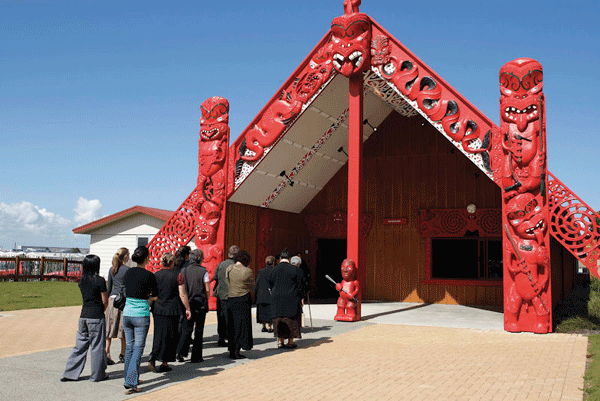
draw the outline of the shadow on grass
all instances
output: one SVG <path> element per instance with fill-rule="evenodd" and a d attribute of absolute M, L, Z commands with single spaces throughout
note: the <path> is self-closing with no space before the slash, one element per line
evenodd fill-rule
<path fill-rule="evenodd" d="M 598 284 L 593 281 L 578 284 L 565 298 L 562 302 L 554 307 L 553 312 L 553 323 L 555 332 L 590 334 L 600 332 L 600 291 L 597 290 Z"/>

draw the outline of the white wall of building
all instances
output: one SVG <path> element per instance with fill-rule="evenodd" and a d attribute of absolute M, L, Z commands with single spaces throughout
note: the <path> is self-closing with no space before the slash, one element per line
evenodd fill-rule
<path fill-rule="evenodd" d="M 120 247 L 127 247 L 131 254 L 138 245 L 138 239 L 143 238 L 148 238 L 148 242 L 153 238 L 163 225 L 165 221 L 142 213 L 137 213 L 89 231 L 90 239 L 90 253 L 99 256 L 101 260 L 100 275 L 107 279 L 113 256 Z M 133 265 L 131 261 L 128 265 Z"/>

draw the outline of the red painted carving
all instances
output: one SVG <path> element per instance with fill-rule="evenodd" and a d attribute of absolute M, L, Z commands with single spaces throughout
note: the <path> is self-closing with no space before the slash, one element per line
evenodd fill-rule
<path fill-rule="evenodd" d="M 551 173 L 548 173 L 550 218 L 549 225 L 551 234 L 568 250 L 586 265 L 592 274 L 600 279 L 600 216 Z"/>
<path fill-rule="evenodd" d="M 359 280 L 356 279 L 357 273 L 357 268 L 354 262 L 350 259 L 345 259 L 341 265 L 342 282 L 336 284 L 336 290 L 339 291 L 339 297 L 337 303 L 337 312 L 333 320 L 342 321 L 356 321 L 360 320 L 360 313 L 356 313 L 359 306 L 356 298 L 360 291 L 360 285 Z"/>
<path fill-rule="evenodd" d="M 371 32 L 371 22 L 369 17 L 365 14 L 354 11 L 333 19 L 331 26 L 332 37 L 328 46 L 333 54 L 333 65 L 336 70 L 345 76 L 348 77 L 363 71 L 368 67 L 369 63 Z"/>
<path fill-rule="evenodd" d="M 391 59 L 391 47 L 389 43 L 389 39 L 382 35 L 378 35 L 371 41 L 371 64 L 374 66 L 384 66 L 390 63 Z"/>
<path fill-rule="evenodd" d="M 504 265 L 510 274 L 505 276 L 505 329 L 512 332 L 523 331 L 532 331 L 538 333 L 546 333 L 551 331 L 550 320 L 551 303 L 548 291 L 550 282 L 550 269 L 549 248 L 546 241 L 547 233 L 545 218 L 546 213 L 540 205 L 541 197 L 537 197 L 530 193 L 524 193 L 512 198 L 506 206 L 507 218 L 512 229 L 507 228 L 506 237 L 511 231 L 510 237 L 504 241 Z"/>
<path fill-rule="evenodd" d="M 548 224 L 549 212 L 546 185 L 546 159 L 543 82 L 542 64 L 532 59 L 520 58 L 505 64 L 500 71 L 500 101 L 501 123 L 500 129 L 494 131 L 494 142 L 499 143 L 502 155 L 494 159 L 501 162 L 501 186 L 503 202 L 504 285 L 505 303 L 504 308 L 505 330 L 513 332 L 526 331 L 540 333 L 546 333 L 552 331 L 551 318 L 550 265 Z"/>
<path fill-rule="evenodd" d="M 183 203 L 165 224 L 148 245 L 150 252 L 150 261 L 147 268 L 151 271 L 155 271 L 160 268 L 160 258 L 164 252 L 175 252 L 180 246 L 188 244 L 195 236 L 195 245 L 204 251 L 204 259 L 203 264 L 207 269 L 211 278 L 214 273 L 217 264 L 223 259 L 224 237 L 224 220 L 226 204 L 227 178 L 227 161 L 229 138 L 228 116 L 229 106 L 227 99 L 219 97 L 213 97 L 206 100 L 201 106 L 200 132 L 198 160 L 199 168 L 197 186 Z M 209 306 L 213 311 L 216 306 L 215 301 L 212 296 L 209 300 Z"/>
<path fill-rule="evenodd" d="M 488 151 L 490 146 L 489 137 L 493 124 L 483 116 L 474 112 L 472 106 L 456 96 L 454 91 L 450 90 L 446 83 L 435 77 L 432 71 L 398 43 L 394 46 L 389 37 L 383 34 L 377 34 L 374 27 L 374 39 L 371 45 L 371 65 L 377 69 L 380 76 L 393 83 L 400 92 L 409 99 L 415 102 L 421 111 L 434 122 L 440 123 L 448 137 L 457 142 L 461 143 L 463 149 L 467 152 L 475 154 L 482 154 L 485 168 L 490 172 Z M 479 139 L 479 145 L 475 147 L 474 142 Z"/>
<path fill-rule="evenodd" d="M 501 118 L 501 131 L 505 134 L 501 136 L 501 142 L 506 160 L 502 164 L 502 183 L 504 196 L 510 198 L 519 193 L 539 190 L 541 183 L 546 154 L 543 145 L 544 138 L 540 133 L 541 122 L 540 117 L 544 101 L 542 92 L 543 84 L 542 65 L 533 59 L 522 58 L 506 64 L 502 68 L 500 72 L 500 84 L 501 96 L 500 100 Z"/>
<path fill-rule="evenodd" d="M 361 3 L 361 0 L 344 0 L 343 4 L 344 6 L 344 10 L 345 14 L 358 13 L 359 11 L 359 7 Z"/>
<path fill-rule="evenodd" d="M 291 86 L 282 92 L 280 98 L 272 102 L 266 110 L 260 116 L 258 120 L 245 134 L 245 147 L 255 154 L 246 155 L 245 151 L 240 156 L 240 160 L 252 162 L 259 160 L 263 156 L 265 148 L 271 146 L 299 115 L 304 105 L 330 77 L 332 72 L 331 55 L 323 48 L 315 54 L 308 66 L 300 73 Z"/>
<path fill-rule="evenodd" d="M 463 237 L 469 232 L 473 233 L 477 232 L 479 237 L 501 237 L 501 209 L 477 209 L 474 213 L 470 213 L 465 209 L 428 209 L 419 211 L 419 233 L 423 238 L 442 237 Z"/>

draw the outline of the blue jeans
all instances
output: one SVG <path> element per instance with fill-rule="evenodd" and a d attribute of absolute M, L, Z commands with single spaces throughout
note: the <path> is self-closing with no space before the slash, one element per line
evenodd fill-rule
<path fill-rule="evenodd" d="M 149 327 L 150 323 L 150 317 L 135 317 L 123 316 L 123 325 L 126 342 L 126 348 L 124 366 L 124 387 L 128 389 L 131 388 L 137 388 L 139 377 L 139 369 Z"/>

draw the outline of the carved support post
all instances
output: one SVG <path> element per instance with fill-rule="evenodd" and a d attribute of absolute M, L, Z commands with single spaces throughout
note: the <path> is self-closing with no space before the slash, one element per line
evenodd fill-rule
<path fill-rule="evenodd" d="M 494 134 L 494 161 L 498 166 L 502 195 L 504 311 L 505 330 L 512 332 L 524 332 L 547 333 L 552 331 L 552 314 L 549 230 L 549 212 L 547 192 L 546 144 L 545 131 L 545 101 L 543 91 L 543 72 L 541 64 L 535 60 L 521 57 L 506 64 L 500 69 L 500 103 L 501 127 Z"/>
<path fill-rule="evenodd" d="M 208 271 L 211 282 L 211 291 L 209 298 L 209 310 L 216 310 L 216 298 L 211 295 L 215 284 L 212 280 L 217 266 L 223 259 L 225 245 L 226 205 L 229 173 L 228 168 L 229 132 L 228 121 L 229 103 L 225 98 L 215 96 L 208 99 L 201 105 L 202 116 L 200 123 L 199 154 L 198 152 L 199 167 L 197 188 L 201 196 L 197 199 L 195 219 L 195 245 L 204 252 L 204 259 L 202 264 Z"/>
<path fill-rule="evenodd" d="M 361 233 L 361 227 L 363 207 L 362 178 L 363 113 L 363 101 L 364 95 L 362 74 L 355 74 L 350 77 L 349 86 L 349 127 L 348 146 L 349 150 L 348 173 L 348 214 L 347 237 L 347 257 L 356 263 L 358 267 L 358 279 L 361 289 L 357 299 L 362 298 L 365 289 L 366 279 L 364 260 L 365 243 Z M 357 320 L 360 320 L 360 303 L 357 309 Z"/>

